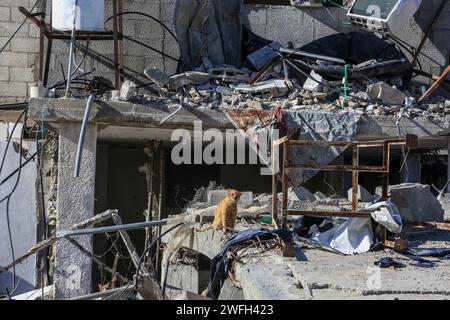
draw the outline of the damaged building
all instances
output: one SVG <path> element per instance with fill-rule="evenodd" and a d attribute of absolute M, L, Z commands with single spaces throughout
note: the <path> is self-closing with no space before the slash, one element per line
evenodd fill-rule
<path fill-rule="evenodd" d="M 450 295 L 450 75 L 450 5 L 449 1 L 301 0 L 105 0 L 24 0 L 0 2 L 0 299 L 198 300 L 424 299 L 448 299 Z M 238 213 L 228 228 L 223 221 L 217 228 L 217 212 L 227 198 Z"/>

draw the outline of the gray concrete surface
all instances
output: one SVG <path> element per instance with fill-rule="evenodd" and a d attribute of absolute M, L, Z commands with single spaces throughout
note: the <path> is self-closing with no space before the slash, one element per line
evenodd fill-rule
<path fill-rule="evenodd" d="M 96 125 L 89 125 L 86 132 L 79 178 L 74 178 L 75 159 L 81 124 L 67 123 L 59 128 L 58 190 L 57 197 L 57 231 L 61 231 L 94 215 L 95 172 L 96 156 L 97 132 Z M 56 243 L 54 283 L 55 287 L 55 299 L 64 299 L 89 294 L 91 290 L 91 259 L 87 257 L 65 239 Z M 92 252 L 92 236 L 82 236 L 75 239 L 87 250 Z"/>
<path fill-rule="evenodd" d="M 30 162 L 21 170 L 20 179 L 16 189 L 11 198 L 9 205 L 9 214 L 12 240 L 15 259 L 25 254 L 36 242 L 37 212 L 36 193 L 36 180 L 37 174 L 34 162 Z M 37 283 L 36 256 L 34 255 L 16 267 L 16 283 L 17 289 L 13 295 L 20 294 L 35 289 Z M 0 205 L 0 266 L 5 266 L 13 261 L 7 225 L 6 209 L 7 201 L 3 201 Z M 13 140 L 8 149 L 3 169 L 0 175 L 0 182 L 19 167 L 19 156 L 13 144 L 17 144 L 17 141 Z M 13 269 L 8 272 L 0 273 L 0 295 L 6 294 L 6 287 L 11 293 L 13 290 L 12 278 L 13 276 Z M 13 189 L 18 177 L 17 173 L 4 184 L 0 188 L 0 199 L 6 197 Z M 34 141 L 24 141 L 23 146 L 23 151 L 28 150 L 29 155 L 34 154 L 36 150 L 36 145 Z M 0 141 L 0 154 L 3 155 L 6 147 L 6 141 Z M 22 161 L 26 160 L 22 155 Z"/>
<path fill-rule="evenodd" d="M 415 267 L 415 262 L 400 254 L 388 250 L 349 256 L 342 256 L 315 249 L 304 250 L 308 261 L 298 261 L 292 258 L 282 258 L 279 252 L 273 251 L 265 255 L 252 253 L 249 257 L 243 259 L 244 263 L 236 266 L 236 276 L 242 287 L 246 299 L 290 299 L 294 300 L 325 299 L 361 299 L 386 300 L 398 299 L 402 300 L 421 299 L 450 299 L 450 275 L 448 271 L 450 266 L 450 259 L 427 258 L 437 263 L 433 269 Z M 420 248 L 450 247 L 450 232 L 442 231 L 429 231 L 425 233 L 409 230 L 408 237 L 413 247 L 415 243 L 423 243 Z M 374 262 L 382 257 L 391 257 L 406 265 L 406 268 L 395 270 L 391 268 L 383 269 L 374 266 Z"/>

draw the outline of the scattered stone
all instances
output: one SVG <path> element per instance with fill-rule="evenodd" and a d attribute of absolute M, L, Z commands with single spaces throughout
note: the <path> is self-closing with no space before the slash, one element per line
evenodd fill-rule
<path fill-rule="evenodd" d="M 383 82 L 378 83 L 369 85 L 366 92 L 371 99 L 377 99 L 389 104 L 402 105 L 404 104 L 406 96 L 403 92 L 394 88 Z"/>
<path fill-rule="evenodd" d="M 325 92 L 324 88 L 325 88 L 323 84 L 326 82 L 323 78 L 323 77 L 316 73 L 312 70 L 310 74 L 311 77 L 312 78 L 308 77 L 303 86 L 303 89 L 306 90 L 313 92 Z M 313 77 L 316 81 L 312 80 Z"/>

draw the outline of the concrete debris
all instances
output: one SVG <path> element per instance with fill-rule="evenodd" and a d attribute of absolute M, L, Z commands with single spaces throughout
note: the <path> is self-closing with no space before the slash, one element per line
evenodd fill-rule
<path fill-rule="evenodd" d="M 256 70 L 260 70 L 261 69 L 267 65 L 275 58 L 278 56 L 278 52 L 281 47 L 281 44 L 277 42 L 273 42 L 269 44 L 247 56 L 247 60 Z"/>
<path fill-rule="evenodd" d="M 430 192 L 430 186 L 419 184 L 401 184 L 390 186 L 389 189 L 391 202 L 397 206 L 403 221 L 408 222 L 415 222 L 432 221 L 439 222 L 444 220 L 444 211 L 441 204 L 434 195 Z"/>
<path fill-rule="evenodd" d="M 168 84 L 170 80 L 170 78 L 164 73 L 158 69 L 156 68 L 146 68 L 144 71 L 145 76 L 151 80 L 160 87 L 162 87 Z"/>
<path fill-rule="evenodd" d="M 369 85 L 366 92 L 370 98 L 376 100 L 380 100 L 387 104 L 402 105 L 405 103 L 406 95 L 401 91 L 397 89 L 392 87 L 384 82 L 380 82 L 375 84 Z"/>
<path fill-rule="evenodd" d="M 226 66 L 228 67 L 212 68 L 209 71 L 210 77 L 213 79 L 217 79 L 225 83 L 245 82 L 249 81 L 250 78 L 248 73 L 243 70 L 230 66 Z"/>
<path fill-rule="evenodd" d="M 124 101 L 128 101 L 132 99 L 136 94 L 136 84 L 133 82 L 129 80 L 126 80 L 122 85 L 120 91 L 120 99 Z"/>
<path fill-rule="evenodd" d="M 169 84 L 169 88 L 173 90 L 178 90 L 183 87 L 191 85 L 200 85 L 206 83 L 211 80 L 210 79 L 210 74 L 208 73 L 199 72 L 195 71 L 191 71 L 175 75 L 170 77 Z"/>
<path fill-rule="evenodd" d="M 262 97 L 260 98 L 267 98 L 284 96 L 288 92 L 288 88 L 283 80 L 270 80 L 265 82 L 256 83 L 253 85 L 240 85 L 234 88 L 237 92 L 245 94 L 249 94 Z"/>
<path fill-rule="evenodd" d="M 324 87 L 323 83 L 326 83 L 322 76 L 313 71 L 311 71 L 310 76 L 305 82 L 303 86 L 303 89 L 313 92 L 324 92 L 324 89 L 326 89 L 326 87 Z"/>

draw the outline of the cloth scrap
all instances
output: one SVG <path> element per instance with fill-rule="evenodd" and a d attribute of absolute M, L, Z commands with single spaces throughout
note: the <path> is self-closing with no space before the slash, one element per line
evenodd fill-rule
<path fill-rule="evenodd" d="M 394 267 L 395 269 L 404 268 L 407 266 L 403 264 L 394 260 L 393 258 L 389 257 L 384 257 L 373 263 L 376 265 L 380 267 L 381 268 L 385 268 Z"/>

